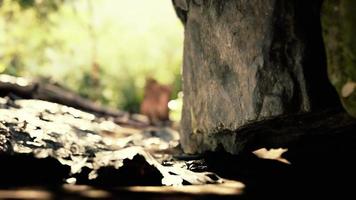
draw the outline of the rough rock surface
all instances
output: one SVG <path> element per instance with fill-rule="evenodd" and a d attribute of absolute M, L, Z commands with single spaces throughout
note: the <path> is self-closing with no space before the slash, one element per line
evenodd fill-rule
<path fill-rule="evenodd" d="M 225 130 L 233 131 L 245 125 L 282 115 L 319 110 L 329 107 L 334 107 L 338 105 L 337 95 L 328 80 L 319 18 L 321 1 L 309 1 L 305 0 L 297 1 L 269 0 L 263 2 L 256 0 L 228 0 L 224 1 L 174 0 L 175 9 L 185 28 L 183 72 L 183 87 L 184 97 L 182 123 L 181 143 L 185 152 L 192 153 L 222 148 L 230 153 L 238 153 L 243 147 L 243 142 L 238 139 L 238 132 L 231 134 L 224 134 Z"/>

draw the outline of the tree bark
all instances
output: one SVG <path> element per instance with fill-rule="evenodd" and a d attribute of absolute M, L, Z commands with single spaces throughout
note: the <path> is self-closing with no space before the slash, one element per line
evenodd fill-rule
<path fill-rule="evenodd" d="M 183 105 L 181 143 L 185 152 L 193 153 L 219 149 L 221 147 L 228 152 L 237 153 L 242 150 L 246 141 L 240 138 L 238 131 L 241 127 L 280 116 L 288 117 L 297 113 L 307 113 L 339 106 L 338 97 L 328 80 L 325 59 L 325 53 L 321 35 L 320 14 L 321 0 L 305 0 L 295 1 L 273 0 L 262 1 L 254 0 L 227 0 L 222 1 L 206 0 L 172 0 L 176 10 L 185 27 L 184 55 L 183 68 L 183 83 L 184 101 Z"/>

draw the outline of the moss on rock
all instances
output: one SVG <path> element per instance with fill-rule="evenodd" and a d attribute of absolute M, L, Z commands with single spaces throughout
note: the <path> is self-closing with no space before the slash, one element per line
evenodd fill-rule
<path fill-rule="evenodd" d="M 342 103 L 347 112 L 356 118 L 356 14 L 355 10 L 356 6 L 356 1 L 352 0 L 326 0 L 323 5 L 322 18 L 324 38 L 328 60 L 328 72 L 330 80 L 336 89 L 340 97 Z"/>

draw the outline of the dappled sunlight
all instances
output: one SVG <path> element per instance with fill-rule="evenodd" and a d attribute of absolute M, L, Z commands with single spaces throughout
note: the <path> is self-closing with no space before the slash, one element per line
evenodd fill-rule
<path fill-rule="evenodd" d="M 12 132 L 12 136 L 14 140 L 11 145 L 13 150 L 18 153 L 23 153 L 32 154 L 37 158 L 44 158 L 52 157 L 57 159 L 61 165 L 70 166 L 70 173 L 66 180 L 67 183 L 75 184 L 78 180 L 78 174 L 81 174 L 84 168 L 90 171 L 85 175 L 89 181 L 100 178 L 100 170 L 104 168 L 111 167 L 118 169 L 124 167 L 128 160 L 133 160 L 143 158 L 146 163 L 152 168 L 156 169 L 161 175 L 161 184 L 179 186 L 186 182 L 191 184 L 222 183 L 222 179 L 213 173 L 207 172 L 191 171 L 187 165 L 182 162 L 175 162 L 171 164 L 164 164 L 163 160 L 171 160 L 174 158 L 168 152 L 178 146 L 179 137 L 179 133 L 175 130 L 169 127 L 157 127 L 149 126 L 142 128 L 128 127 L 124 125 L 119 125 L 108 119 L 91 114 L 66 106 L 54 103 L 38 100 L 13 100 L 0 98 L 4 104 L 0 106 L 0 127 L 2 131 L 8 130 Z M 1 123 L 6 123 L 7 127 Z"/>
<path fill-rule="evenodd" d="M 150 1 L 134 0 L 103 0 L 99 1 L 91 0 L 68 0 L 63 3 L 42 1 L 32 1 L 28 3 L 21 1 L 4 0 L 0 8 L 0 32 L 2 36 L 0 40 L 0 73 L 30 77 L 45 77 L 57 82 L 91 99 L 113 107 L 139 112 L 139 104 L 143 97 L 143 91 L 146 77 L 152 77 L 162 83 L 173 85 L 173 99 L 180 89 L 180 68 L 182 63 L 183 43 L 183 26 L 176 16 L 171 1 L 154 0 Z"/>
<path fill-rule="evenodd" d="M 38 188 L 17 188 L 19 189 L 3 190 L 0 189 L 0 199 L 50 199 L 54 198 L 53 194 L 50 192 L 46 190 Z"/>
<path fill-rule="evenodd" d="M 171 120 L 176 121 L 180 121 L 181 116 L 181 112 L 183 105 L 183 92 L 179 92 L 176 99 L 170 100 L 168 104 L 168 107 L 170 110 L 169 116 Z"/>
<path fill-rule="evenodd" d="M 99 199 L 106 198 L 112 198 L 112 194 L 109 192 L 108 191 L 92 187 L 85 185 L 70 185 L 66 184 L 68 185 L 63 185 L 63 190 L 66 192 L 76 194 L 82 197 L 87 198 L 101 198 Z"/>
<path fill-rule="evenodd" d="M 143 186 L 145 187 L 140 186 L 136 186 L 125 188 L 128 190 L 134 192 L 138 192 L 159 193 L 184 193 L 188 194 L 205 195 L 211 194 L 216 195 L 241 195 L 245 186 L 243 183 L 236 181 L 228 180 L 224 180 L 224 182 L 220 184 L 216 185 L 217 184 L 195 185 L 165 187 Z"/>
<path fill-rule="evenodd" d="M 274 160 L 287 164 L 291 164 L 288 160 L 282 157 L 283 153 L 287 152 L 289 150 L 287 149 L 282 148 L 274 149 L 273 148 L 271 149 L 262 148 L 254 151 L 253 150 L 253 154 L 254 154 L 258 157 L 263 159 L 267 159 Z"/>
<path fill-rule="evenodd" d="M 16 84 L 20 86 L 25 87 L 29 85 L 28 79 L 27 81 L 25 78 L 20 77 L 16 77 L 16 78 L 12 76 L 10 76 L 6 74 L 0 74 L 0 81 L 6 84 L 6 83 L 15 84 Z"/>
<path fill-rule="evenodd" d="M 332 196 L 342 200 L 354 193 L 352 182 L 356 177 L 356 163 L 351 161 L 356 153 L 356 72 L 353 68 L 356 64 L 356 16 L 353 12 L 356 2 L 351 0 L 285 1 L 152 0 L 0 0 L 0 199 L 202 199 L 277 199 Z"/>

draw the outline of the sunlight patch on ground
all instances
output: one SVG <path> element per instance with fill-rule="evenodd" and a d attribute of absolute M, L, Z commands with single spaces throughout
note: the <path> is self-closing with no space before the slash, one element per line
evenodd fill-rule
<path fill-rule="evenodd" d="M 45 190 L 39 189 L 37 190 L 32 188 L 30 189 L 23 188 L 21 189 L 1 190 L 0 191 L 0 199 L 51 199 L 53 198 L 51 193 Z"/>
<path fill-rule="evenodd" d="M 155 186 L 137 186 L 129 187 L 125 188 L 129 191 L 136 192 L 161 193 L 183 193 L 187 194 L 206 195 L 210 194 L 219 195 L 237 195 L 242 194 L 243 188 L 246 186 L 242 183 L 237 181 L 228 180 L 224 180 L 224 182 L 220 184 L 211 184 L 197 185 L 175 186 L 163 186 L 159 187 Z"/>
<path fill-rule="evenodd" d="M 282 154 L 288 151 L 288 149 L 280 148 L 276 149 L 272 149 L 274 148 L 267 150 L 266 148 L 262 148 L 255 151 L 253 151 L 253 155 L 254 154 L 258 157 L 263 159 L 267 159 L 274 160 L 287 164 L 291 164 L 288 160 L 282 157 Z"/>

